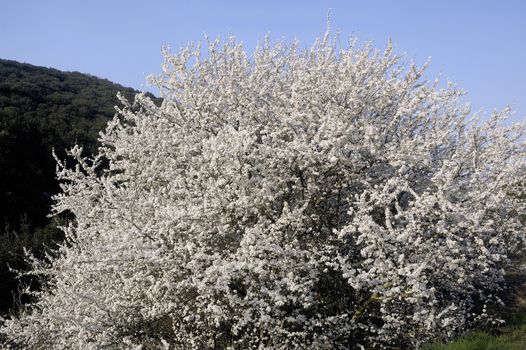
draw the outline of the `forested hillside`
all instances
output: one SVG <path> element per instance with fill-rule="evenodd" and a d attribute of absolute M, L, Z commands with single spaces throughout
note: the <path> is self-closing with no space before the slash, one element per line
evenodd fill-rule
<path fill-rule="evenodd" d="M 23 267 L 21 256 L 23 244 L 40 252 L 42 246 L 60 238 L 60 231 L 56 229 L 56 223 L 47 217 L 51 204 L 51 197 L 59 190 L 55 175 L 56 163 L 52 156 L 52 148 L 61 159 L 65 156 L 65 150 L 76 143 L 84 147 L 86 154 L 91 154 L 96 149 L 98 133 L 115 113 L 114 106 L 119 103 L 116 95 L 119 91 L 128 97 L 134 96 L 136 91 L 97 77 L 77 72 L 66 72 L 13 61 L 0 59 L 0 282 L 0 314 L 13 305 L 14 275 L 8 271 L 8 264 L 12 267 Z"/>

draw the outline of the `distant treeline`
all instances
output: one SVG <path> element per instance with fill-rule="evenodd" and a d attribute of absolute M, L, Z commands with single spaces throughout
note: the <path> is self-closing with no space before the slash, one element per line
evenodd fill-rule
<path fill-rule="evenodd" d="M 52 156 L 52 148 L 60 158 L 65 158 L 65 150 L 76 144 L 83 145 L 86 155 L 94 154 L 98 146 L 97 142 L 98 134 L 115 114 L 114 106 L 118 105 L 117 91 L 130 98 L 138 91 L 93 76 L 76 72 L 66 72 L 13 61 L 0 59 L 0 282 L 0 314 L 4 313 L 15 304 L 17 284 L 13 273 L 8 271 L 8 266 L 15 268 L 24 268 L 21 247 L 25 246 L 40 254 L 43 246 L 61 239 L 61 232 L 56 228 L 57 220 L 51 220 L 48 216 L 52 202 L 50 198 L 60 190 L 55 177 L 56 163 Z"/>

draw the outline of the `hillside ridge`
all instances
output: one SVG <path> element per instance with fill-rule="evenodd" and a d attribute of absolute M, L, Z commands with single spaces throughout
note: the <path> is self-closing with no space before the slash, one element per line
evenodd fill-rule
<path fill-rule="evenodd" d="M 64 159 L 66 150 L 77 144 L 83 147 L 87 156 L 96 152 L 98 145 L 98 135 L 115 113 L 115 106 L 119 104 L 117 93 L 121 92 L 129 100 L 139 91 L 92 75 L 78 72 L 68 72 L 0 58 L 0 281 L 0 315 L 13 305 L 13 292 L 18 288 L 13 275 L 7 267 L 25 268 L 22 256 L 22 245 L 41 253 L 43 245 L 51 245 L 53 241 L 60 240 L 61 233 L 48 216 L 52 205 L 51 197 L 59 192 L 58 182 L 55 178 L 56 163 L 52 155 L 52 148 L 60 159 Z"/>

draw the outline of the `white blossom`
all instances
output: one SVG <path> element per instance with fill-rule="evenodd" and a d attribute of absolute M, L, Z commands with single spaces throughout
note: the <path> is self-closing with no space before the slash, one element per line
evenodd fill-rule
<path fill-rule="evenodd" d="M 102 146 L 95 159 L 84 159 L 78 146 L 68 153 L 78 162 L 73 170 L 59 160 L 58 178 L 62 180 L 62 193 L 56 197 L 55 212 L 70 211 L 76 219 L 64 229 L 66 240 L 48 261 L 34 261 L 34 274 L 42 277 L 43 288 L 20 314 L 4 320 L 1 330 L 8 346 L 32 349 L 336 349 L 380 348 L 395 344 L 416 347 L 429 340 L 448 338 L 478 324 L 495 319 L 487 306 L 497 302 L 506 266 L 514 262 L 509 258 L 524 247 L 525 238 L 520 216 L 524 214 L 525 145 L 523 124 L 506 125 L 509 110 L 498 112 L 486 123 L 470 119 L 470 111 L 458 101 L 463 92 L 450 85 L 444 89 L 423 80 L 424 68 L 404 64 L 389 45 L 384 53 L 352 40 L 342 49 L 326 35 L 309 50 L 301 50 L 298 43 L 271 45 L 268 37 L 250 57 L 234 38 L 224 43 L 208 40 L 207 54 L 201 54 L 201 46 L 184 48 L 177 54 L 164 50 L 163 74 L 151 80 L 162 91 L 163 103 L 158 107 L 142 93 L 132 103 L 122 99 L 123 106 L 100 137 Z"/>

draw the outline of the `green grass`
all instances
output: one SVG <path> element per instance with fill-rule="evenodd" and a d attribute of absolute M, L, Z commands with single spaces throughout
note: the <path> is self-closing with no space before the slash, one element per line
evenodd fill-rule
<path fill-rule="evenodd" d="M 522 314 L 510 318 L 507 323 L 509 324 L 498 331 L 500 331 L 499 335 L 492 335 L 486 332 L 473 332 L 459 338 L 452 342 L 445 344 L 435 344 L 425 347 L 424 350 L 526 350 L 526 314 Z"/>

